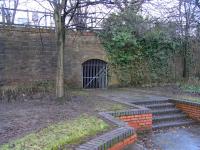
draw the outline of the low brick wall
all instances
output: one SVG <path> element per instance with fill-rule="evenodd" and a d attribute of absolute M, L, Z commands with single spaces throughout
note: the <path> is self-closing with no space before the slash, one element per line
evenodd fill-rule
<path fill-rule="evenodd" d="M 188 114 L 189 117 L 195 120 L 200 121 L 200 103 L 193 102 L 184 100 L 170 100 L 175 103 L 176 107 L 181 110 L 187 114 Z"/>
<path fill-rule="evenodd" d="M 147 130 L 151 130 L 152 128 L 152 113 L 148 110 L 130 110 L 128 111 L 116 114 L 114 114 L 114 116 L 121 120 L 125 122 L 131 127 L 132 127 L 137 130 L 142 131 Z"/>
<path fill-rule="evenodd" d="M 125 139 L 122 141 L 116 144 L 107 150 L 120 150 L 124 148 L 128 145 L 133 143 L 136 142 L 137 138 L 137 135 L 135 134 L 130 137 L 126 139 Z"/>
<path fill-rule="evenodd" d="M 152 128 L 152 114 L 149 109 L 144 108 L 142 107 L 138 107 L 138 108 L 122 111 L 102 112 L 98 114 L 103 117 L 105 119 L 118 126 L 118 128 L 114 130 L 102 135 L 83 144 L 76 148 L 76 150 L 122 150 L 127 147 L 127 146 L 136 142 L 137 140 L 137 130 L 142 131 L 147 130 L 151 130 Z"/>
<path fill-rule="evenodd" d="M 116 129 L 98 137 L 87 142 L 86 143 L 81 145 L 77 148 L 74 150 L 120 150 L 124 149 L 128 145 L 133 143 L 136 142 L 137 138 L 137 135 L 133 128 L 126 126 L 122 127 L 120 127 Z"/>
<path fill-rule="evenodd" d="M 150 114 L 143 114 L 135 115 L 127 116 L 123 116 L 119 117 L 119 119 L 125 121 L 123 122 L 127 122 L 129 126 L 133 127 L 137 130 L 148 130 L 152 129 L 152 114 L 148 113 Z"/>

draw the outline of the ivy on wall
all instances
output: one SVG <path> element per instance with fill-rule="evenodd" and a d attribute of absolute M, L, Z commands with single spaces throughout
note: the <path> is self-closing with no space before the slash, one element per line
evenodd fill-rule
<path fill-rule="evenodd" d="M 109 57 L 112 70 L 116 73 L 118 78 L 122 85 L 135 85 L 156 82 L 165 82 L 171 80 L 171 71 L 169 66 L 169 62 L 171 58 L 175 52 L 179 44 L 173 36 L 167 31 L 165 27 L 158 24 L 152 23 L 152 21 L 137 14 L 130 9 L 129 9 L 121 13 L 111 15 L 105 22 L 104 20 L 103 29 L 99 34 L 101 40 L 107 52 Z"/>

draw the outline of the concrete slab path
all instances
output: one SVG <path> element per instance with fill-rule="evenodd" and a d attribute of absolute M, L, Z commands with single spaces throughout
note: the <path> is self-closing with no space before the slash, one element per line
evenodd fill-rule
<path fill-rule="evenodd" d="M 189 128 L 175 128 L 167 130 L 164 130 L 160 132 L 152 133 L 149 139 L 154 146 L 152 148 L 146 148 L 145 145 L 141 145 L 140 142 L 129 146 L 126 150 L 200 150 L 200 125 L 196 125 L 198 126 L 192 126 Z M 112 100 L 117 101 L 127 102 L 129 103 L 142 100 L 166 100 L 173 97 L 173 95 L 169 95 L 169 96 L 164 92 L 156 91 L 152 91 L 136 89 L 119 89 L 117 90 L 112 90 L 100 91 L 96 92 L 96 95 Z"/>
<path fill-rule="evenodd" d="M 160 132 L 161 133 L 156 133 L 151 136 L 150 136 L 148 140 L 151 140 L 153 144 L 153 146 L 154 144 L 156 148 L 153 148 L 154 146 L 152 148 L 151 150 L 200 150 L 200 126 L 196 125 L 198 126 L 192 126 L 189 128 L 178 128 Z M 132 144 L 134 145 L 131 145 L 127 148 L 124 150 L 149 150 L 149 148 L 146 148 L 145 145 L 136 144 Z"/>

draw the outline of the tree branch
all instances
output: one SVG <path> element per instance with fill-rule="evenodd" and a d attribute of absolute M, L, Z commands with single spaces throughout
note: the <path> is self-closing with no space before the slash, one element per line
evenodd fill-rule
<path fill-rule="evenodd" d="M 200 1 L 199 0 L 195 0 L 195 2 L 198 8 L 200 9 Z"/>

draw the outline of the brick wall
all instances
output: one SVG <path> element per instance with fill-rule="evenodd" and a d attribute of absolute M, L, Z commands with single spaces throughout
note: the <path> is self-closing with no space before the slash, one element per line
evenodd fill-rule
<path fill-rule="evenodd" d="M 188 116 L 192 118 L 193 119 L 200 121 L 200 104 L 198 105 L 194 105 L 187 103 L 176 103 L 176 107 L 180 109 L 184 112 L 188 114 Z"/>
<path fill-rule="evenodd" d="M 122 150 L 128 146 L 128 145 L 136 142 L 137 140 L 137 134 L 136 130 L 143 130 L 141 131 L 152 129 L 152 115 L 149 109 L 134 105 L 133 107 L 135 107 L 133 109 L 117 111 L 105 112 L 100 112 L 99 115 L 103 117 L 105 119 L 118 126 L 118 128 L 113 130 L 113 131 L 106 133 L 83 144 L 79 146 L 76 150 L 83 150 L 87 149 L 94 150 L 98 149 L 99 150 Z"/>
<path fill-rule="evenodd" d="M 128 138 L 123 140 L 123 141 L 120 142 L 116 144 L 107 150 L 121 150 L 125 148 L 126 146 L 127 148 L 127 145 L 131 144 L 136 142 L 137 138 L 136 132 L 135 134 Z"/>
<path fill-rule="evenodd" d="M 31 82 L 37 80 L 55 80 L 56 69 L 57 61 L 57 55 L 56 48 L 54 30 L 43 30 L 27 28 L 0 27 L 0 85 L 5 85 L 22 82 Z M 71 32 L 66 38 L 66 42 L 64 54 L 64 61 L 65 81 L 70 85 L 76 87 L 82 87 L 82 63 L 89 59 L 99 59 L 107 61 L 106 54 L 100 42 L 94 33 L 85 33 Z"/>
<path fill-rule="evenodd" d="M 150 113 L 146 114 L 140 114 L 132 115 L 124 116 L 120 116 L 119 119 L 125 121 L 123 122 L 127 122 L 129 126 L 133 127 L 138 130 L 148 130 L 152 129 L 152 114 Z"/>

